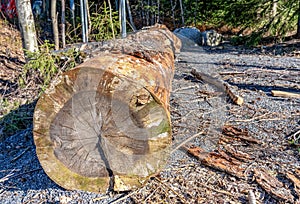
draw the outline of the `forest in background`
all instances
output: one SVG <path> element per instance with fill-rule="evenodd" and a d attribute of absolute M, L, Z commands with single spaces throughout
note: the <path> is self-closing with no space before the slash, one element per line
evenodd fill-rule
<path fill-rule="evenodd" d="M 273 37 L 274 41 L 278 40 L 284 40 L 284 37 L 289 36 L 300 38 L 300 17 L 299 0 L 216 0 L 209 1 L 205 0 L 127 0 L 103 1 L 81 0 L 60 1 L 54 0 L 37 0 L 30 2 L 30 0 L 23 0 L 17 1 L 17 6 L 13 7 L 14 0 L 1 0 L 1 17 L 6 19 L 16 24 L 19 16 L 21 28 L 25 19 L 21 13 L 29 9 L 18 8 L 31 3 L 33 21 L 38 43 L 42 44 L 47 40 L 56 45 L 56 49 L 63 48 L 67 44 L 75 43 L 84 41 L 84 32 L 88 37 L 88 41 L 99 41 L 118 37 L 122 28 L 120 27 L 121 17 L 125 13 L 121 13 L 122 3 L 125 5 L 127 27 L 126 30 L 128 32 L 158 23 L 165 24 L 172 30 L 179 27 L 188 26 L 192 26 L 197 28 L 201 31 L 214 29 L 223 34 L 227 34 L 233 38 L 233 42 L 237 44 L 246 44 L 252 46 L 260 45 L 262 37 Z M 87 24 L 85 29 L 84 24 L 83 18 L 86 18 Z"/>

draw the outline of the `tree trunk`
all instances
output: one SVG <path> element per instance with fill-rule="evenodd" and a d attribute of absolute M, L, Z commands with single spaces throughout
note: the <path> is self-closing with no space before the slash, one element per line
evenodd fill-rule
<path fill-rule="evenodd" d="M 115 39 L 114 24 L 113 25 L 112 12 L 112 8 L 110 0 L 108 1 L 109 9 L 110 14 L 109 12 L 110 18 L 110 22 L 113 38 L 114 39 Z"/>
<path fill-rule="evenodd" d="M 57 1 L 56 0 L 52 0 L 51 3 L 51 16 L 53 32 L 55 48 L 55 50 L 58 50 L 59 48 L 59 40 L 58 23 L 58 19 L 57 21 L 58 16 L 56 10 L 56 5 Z"/>
<path fill-rule="evenodd" d="M 182 0 L 179 0 L 180 4 L 180 8 L 182 21 L 182 26 L 185 26 L 184 13 L 183 5 Z"/>
<path fill-rule="evenodd" d="M 88 41 L 88 26 L 87 9 L 87 4 L 86 6 L 87 1 L 85 0 L 80 0 L 80 8 L 81 14 L 82 30 L 82 39 L 84 43 L 87 43 Z"/>
<path fill-rule="evenodd" d="M 299 0 L 298 11 L 298 16 L 297 29 L 296 38 L 300 39 L 300 0 Z"/>
<path fill-rule="evenodd" d="M 120 19 L 120 23 L 121 23 L 120 27 L 122 38 L 125 38 L 127 34 L 126 31 L 126 5 L 125 0 L 120 0 L 119 12 L 120 14 L 119 13 Z"/>
<path fill-rule="evenodd" d="M 275 17 L 277 14 L 277 10 L 278 0 L 273 0 L 272 4 L 273 2 L 272 9 L 272 17 Z"/>
<path fill-rule="evenodd" d="M 96 56 L 75 68 L 63 74 L 58 80 L 54 82 L 37 103 L 34 115 L 34 138 L 36 146 L 36 151 L 41 164 L 48 176 L 61 186 L 67 189 L 77 189 L 103 193 L 112 188 L 116 191 L 127 191 L 138 187 L 151 176 L 160 171 L 165 164 L 167 159 L 171 142 L 171 125 L 169 107 L 169 99 L 172 79 L 174 72 L 174 53 L 180 49 L 181 43 L 165 26 L 158 25 L 147 30 L 143 30 L 124 39 L 102 43 L 85 45 L 85 49 L 91 49 L 90 55 Z M 94 51 L 92 47 L 87 46 L 96 46 Z M 112 49 L 113 53 L 107 52 Z"/>
<path fill-rule="evenodd" d="M 17 10 L 19 23 L 22 36 L 22 38 L 23 48 L 32 52 L 37 51 L 38 49 L 37 39 L 36 34 L 34 18 L 32 12 L 30 0 L 17 0 L 16 3 Z"/>
<path fill-rule="evenodd" d="M 129 0 L 126 0 L 126 5 L 128 14 L 129 20 L 131 27 L 134 32 L 137 30 L 133 21 L 133 20 L 130 7 Z"/>
<path fill-rule="evenodd" d="M 158 12 L 157 10 L 157 16 L 156 23 L 159 23 L 160 21 L 160 2 L 161 1 L 157 0 L 157 8 Z"/>
<path fill-rule="evenodd" d="M 62 43 L 62 48 L 65 48 L 66 44 L 65 37 L 65 0 L 61 0 L 61 5 L 62 3 L 61 8 L 62 9 L 61 13 L 62 11 L 61 16 L 61 27 Z"/>
<path fill-rule="evenodd" d="M 175 9 L 176 5 L 177 4 L 173 5 L 173 0 L 170 0 L 172 13 L 172 19 L 174 30 L 176 28 L 175 19 Z"/>

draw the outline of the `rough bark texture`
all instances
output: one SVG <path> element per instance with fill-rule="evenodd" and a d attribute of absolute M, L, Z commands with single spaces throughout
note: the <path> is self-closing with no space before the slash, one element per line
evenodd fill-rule
<path fill-rule="evenodd" d="M 297 29 L 296 38 L 300 39 L 300 0 L 299 0 L 298 5 L 298 16 Z"/>
<path fill-rule="evenodd" d="M 18 0 L 17 2 L 16 0 L 16 5 L 18 14 L 18 18 L 22 35 L 23 48 L 32 52 L 37 51 L 38 47 L 36 35 L 35 26 L 34 20 L 32 12 L 30 0 Z"/>
<path fill-rule="evenodd" d="M 50 178 L 63 187 L 69 189 L 78 189 L 99 192 L 105 192 L 109 187 L 117 191 L 128 190 L 138 187 L 150 176 L 158 172 L 166 161 L 171 140 L 171 126 L 169 108 L 169 99 L 172 79 L 174 71 L 174 53 L 180 49 L 180 41 L 168 30 L 163 26 L 159 25 L 136 33 L 123 40 L 118 40 L 101 44 L 92 44 L 93 57 L 76 68 L 65 73 L 42 95 L 37 104 L 34 115 L 34 136 L 37 154 L 42 166 Z M 85 48 L 89 47 L 88 43 Z"/>

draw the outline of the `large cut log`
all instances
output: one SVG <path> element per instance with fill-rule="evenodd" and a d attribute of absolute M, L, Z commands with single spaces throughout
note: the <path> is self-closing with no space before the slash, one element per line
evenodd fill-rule
<path fill-rule="evenodd" d="M 172 79 L 174 72 L 174 53 L 180 49 L 181 43 L 166 27 L 159 25 L 143 30 L 131 35 L 125 39 L 85 46 L 92 48 L 92 58 L 75 68 L 64 73 L 55 81 L 51 85 L 40 98 L 37 103 L 34 114 L 34 139 L 39 160 L 47 175 L 58 184 L 67 189 L 77 189 L 103 193 L 111 188 L 117 191 L 130 190 L 140 186 L 151 176 L 159 172 L 166 162 L 171 141 L 171 127 L 169 107 L 169 99 Z"/>

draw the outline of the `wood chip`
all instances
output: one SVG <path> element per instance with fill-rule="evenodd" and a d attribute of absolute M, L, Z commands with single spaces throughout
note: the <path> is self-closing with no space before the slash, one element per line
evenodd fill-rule
<path fill-rule="evenodd" d="M 254 169 L 254 176 L 256 181 L 266 192 L 270 194 L 274 197 L 278 199 L 281 199 L 287 201 L 293 201 L 293 197 L 291 194 L 284 186 L 275 176 L 270 174 L 266 169 L 262 168 L 256 168 L 258 169 Z"/>
<path fill-rule="evenodd" d="M 207 152 L 201 148 L 199 147 L 188 147 L 190 148 L 186 148 L 187 152 L 201 161 L 201 163 L 212 168 L 222 171 L 239 178 L 244 178 L 244 174 L 245 168 L 241 167 L 242 163 L 234 158 L 231 157 L 223 152 L 219 153 L 215 152 Z"/>

